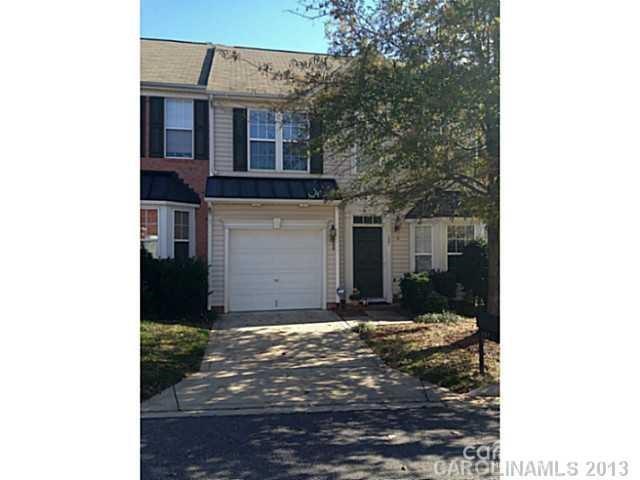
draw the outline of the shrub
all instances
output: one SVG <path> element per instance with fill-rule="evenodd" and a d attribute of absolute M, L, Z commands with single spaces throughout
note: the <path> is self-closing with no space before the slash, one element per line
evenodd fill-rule
<path fill-rule="evenodd" d="M 462 284 L 466 291 L 470 292 L 475 299 L 480 299 L 486 306 L 488 291 L 488 263 L 487 248 L 485 243 L 477 241 L 472 241 L 463 250 L 462 254 L 458 260 L 456 268 L 456 273 L 458 281 Z"/>
<path fill-rule="evenodd" d="M 457 284 L 456 274 L 451 271 L 439 271 L 433 270 L 429 272 L 429 278 L 433 286 L 433 290 L 448 298 L 456 298 Z"/>
<path fill-rule="evenodd" d="M 422 310 L 423 312 L 432 313 L 443 313 L 448 307 L 448 299 L 443 295 L 433 290 L 427 297 Z"/>
<path fill-rule="evenodd" d="M 413 313 L 425 313 L 425 304 L 430 293 L 432 293 L 432 285 L 428 276 L 426 273 L 406 273 L 400 281 L 400 287 L 402 295 L 401 302 L 403 306 Z"/>
<path fill-rule="evenodd" d="M 142 248 L 141 255 L 141 313 L 143 318 L 166 321 L 174 323 L 184 321 L 203 323 L 207 322 L 208 269 L 206 263 L 198 258 L 192 258 L 180 260 L 170 259 L 155 259 Z"/>
<path fill-rule="evenodd" d="M 479 310 L 474 304 L 468 301 L 464 300 L 449 300 L 449 309 L 454 312 L 460 316 L 469 317 L 475 317 Z"/>
<path fill-rule="evenodd" d="M 449 312 L 444 312 L 442 313 L 429 313 L 417 316 L 413 321 L 420 323 L 425 323 L 448 324 L 456 322 L 460 319 L 455 313 Z"/>
<path fill-rule="evenodd" d="M 359 322 L 358 324 L 352 327 L 352 331 L 359 334 L 361 336 L 366 336 L 372 332 L 373 331 L 373 327 L 371 323 L 369 322 Z"/>

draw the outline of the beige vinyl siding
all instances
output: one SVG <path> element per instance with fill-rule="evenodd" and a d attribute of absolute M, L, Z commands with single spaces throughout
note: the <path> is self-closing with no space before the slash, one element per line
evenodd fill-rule
<path fill-rule="evenodd" d="M 400 229 L 392 234 L 391 256 L 392 266 L 392 288 L 393 294 L 397 294 L 400 292 L 399 283 L 403 275 L 410 271 L 410 240 L 409 236 L 410 228 L 408 223 L 402 222 Z"/>
<path fill-rule="evenodd" d="M 225 253 L 224 236 L 224 222 L 239 221 L 271 221 L 275 218 L 281 218 L 284 226 L 287 221 L 319 221 L 334 222 L 334 206 L 318 206 L 300 207 L 296 205 L 264 205 L 256 208 L 246 204 L 214 204 L 213 210 L 212 259 L 212 304 L 218 306 L 224 305 L 224 257 Z M 335 303 L 335 252 L 329 238 L 329 233 L 327 227 L 327 243 L 326 256 L 327 268 L 326 283 L 327 303 Z"/>

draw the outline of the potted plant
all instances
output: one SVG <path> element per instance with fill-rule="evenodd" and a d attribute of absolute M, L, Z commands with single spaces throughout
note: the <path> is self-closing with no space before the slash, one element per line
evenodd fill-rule
<path fill-rule="evenodd" d="M 353 288 L 352 294 L 349 296 L 350 304 L 354 306 L 356 306 L 360 305 L 362 297 L 360 292 L 357 288 Z"/>

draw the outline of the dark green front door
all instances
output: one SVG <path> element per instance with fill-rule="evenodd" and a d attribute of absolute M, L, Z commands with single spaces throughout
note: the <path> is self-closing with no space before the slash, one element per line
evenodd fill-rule
<path fill-rule="evenodd" d="M 363 297 L 374 298 L 381 298 L 383 294 L 382 242 L 382 227 L 353 227 L 353 255 L 354 287 L 358 289 Z"/>

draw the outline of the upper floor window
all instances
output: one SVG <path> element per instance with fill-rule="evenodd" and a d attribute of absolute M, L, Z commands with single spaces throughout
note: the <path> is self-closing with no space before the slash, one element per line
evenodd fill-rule
<path fill-rule="evenodd" d="M 165 145 L 166 157 L 189 158 L 193 158 L 193 101 L 189 99 L 165 98 Z"/>
<path fill-rule="evenodd" d="M 468 224 L 464 225 L 447 225 L 447 252 L 448 270 L 455 270 L 457 260 L 462 253 L 464 248 L 472 241 L 475 239 L 474 228 L 474 224 Z"/>
<path fill-rule="evenodd" d="M 309 171 L 309 155 L 308 148 L 309 128 L 307 115 L 299 113 L 278 113 L 266 110 L 249 110 L 248 120 L 249 124 L 249 170 L 301 171 L 305 172 Z"/>
<path fill-rule="evenodd" d="M 249 116 L 250 156 L 250 169 L 257 169 L 274 170 L 276 167 L 276 120 L 274 112 L 266 111 L 251 110 Z"/>
<path fill-rule="evenodd" d="M 174 213 L 174 259 L 185 259 L 189 257 L 189 212 L 177 210 Z"/>
<path fill-rule="evenodd" d="M 144 248 L 156 259 L 158 255 L 158 209 L 148 209 L 142 208 L 140 212 L 141 241 Z"/>
<path fill-rule="evenodd" d="M 283 170 L 307 171 L 309 162 L 308 153 L 308 141 L 309 129 L 307 116 L 299 113 L 283 113 Z"/>

